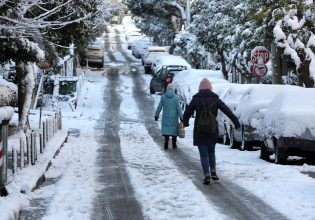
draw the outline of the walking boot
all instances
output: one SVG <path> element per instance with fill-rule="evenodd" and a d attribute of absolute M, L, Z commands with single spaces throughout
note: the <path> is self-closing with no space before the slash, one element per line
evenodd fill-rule
<path fill-rule="evenodd" d="M 173 149 L 176 149 L 177 147 L 176 141 L 175 143 L 173 140 L 172 145 Z"/>
<path fill-rule="evenodd" d="M 177 144 L 176 143 L 177 141 L 177 137 L 176 136 L 172 136 L 172 145 L 173 149 L 176 149 L 177 148 Z"/>
<path fill-rule="evenodd" d="M 167 150 L 168 148 L 168 142 L 165 142 L 164 145 L 164 149 Z"/>
<path fill-rule="evenodd" d="M 209 185 L 210 183 L 210 176 L 206 176 L 204 179 L 203 184 L 205 185 Z"/>
<path fill-rule="evenodd" d="M 219 178 L 216 173 L 217 172 L 211 172 L 211 179 L 215 181 L 219 180 Z"/>

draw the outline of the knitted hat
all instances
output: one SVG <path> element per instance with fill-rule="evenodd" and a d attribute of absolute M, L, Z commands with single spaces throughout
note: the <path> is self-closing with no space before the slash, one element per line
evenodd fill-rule
<path fill-rule="evenodd" d="M 212 86 L 210 81 L 206 78 L 203 78 L 200 82 L 199 86 L 199 90 L 206 89 L 212 90 Z"/>

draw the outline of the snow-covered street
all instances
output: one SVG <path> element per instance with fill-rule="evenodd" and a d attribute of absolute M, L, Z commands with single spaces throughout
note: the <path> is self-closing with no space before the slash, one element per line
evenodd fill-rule
<path fill-rule="evenodd" d="M 288 1 L 200 0 L 18 0 L 0 0 L 0 220 L 240 220 L 315 220 L 315 0 Z"/>
<path fill-rule="evenodd" d="M 154 122 L 154 112 L 161 95 L 150 95 L 149 90 L 150 75 L 145 75 L 139 61 L 132 57 L 126 46 L 121 30 L 121 26 L 113 26 L 105 42 L 106 46 L 111 49 L 105 58 L 105 68 L 100 70 L 85 70 L 84 84 L 76 111 L 72 112 L 64 105 L 63 118 L 64 127 L 70 130 L 68 141 L 52 161 L 52 165 L 45 175 L 47 180 L 40 188 L 24 196 L 29 203 L 25 203 L 20 219 L 138 219 L 195 219 L 270 219 L 315 220 L 315 179 L 304 173 L 315 172 L 315 165 L 279 165 L 259 159 L 259 151 L 241 151 L 217 143 L 216 150 L 218 174 L 221 178 L 219 183 L 212 183 L 208 186 L 202 184 L 203 177 L 197 148 L 192 146 L 192 125 L 186 129 L 186 137 L 178 140 L 178 150 L 170 149 L 166 151 L 163 148 L 163 140 L 160 133 L 160 122 Z"/>

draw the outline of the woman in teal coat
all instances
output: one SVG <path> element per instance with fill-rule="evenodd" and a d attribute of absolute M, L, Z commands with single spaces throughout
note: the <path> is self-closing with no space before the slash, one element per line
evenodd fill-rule
<path fill-rule="evenodd" d="M 183 116 L 182 110 L 180 106 L 179 98 L 175 93 L 173 84 L 169 83 L 167 87 L 167 91 L 162 95 L 158 106 L 155 113 L 155 120 L 157 121 L 162 110 L 163 108 L 162 117 L 162 136 L 164 136 L 165 140 L 164 147 L 165 151 L 168 147 L 169 137 L 172 136 L 172 145 L 173 149 L 177 149 L 176 141 L 178 133 L 178 127 L 179 119 L 182 120 L 182 116 Z"/>

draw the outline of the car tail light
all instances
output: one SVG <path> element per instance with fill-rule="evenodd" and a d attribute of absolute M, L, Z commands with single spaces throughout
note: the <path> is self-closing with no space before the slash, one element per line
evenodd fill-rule
<path fill-rule="evenodd" d="M 167 83 L 171 83 L 171 78 L 170 77 L 166 77 L 165 80 Z"/>

